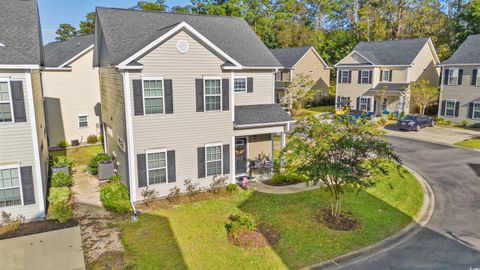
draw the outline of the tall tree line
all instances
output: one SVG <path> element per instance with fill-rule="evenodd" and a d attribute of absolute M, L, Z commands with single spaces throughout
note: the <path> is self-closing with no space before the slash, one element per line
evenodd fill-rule
<path fill-rule="evenodd" d="M 346 55 L 360 41 L 372 41 L 424 37 L 432 38 L 440 58 L 447 59 L 468 35 L 480 33 L 480 0 L 191 0 L 190 5 L 168 7 L 163 0 L 156 1 L 140 1 L 131 9 L 140 10 L 150 10 L 200 14 L 243 17 L 266 45 L 270 48 L 282 48 L 312 45 L 319 51 L 324 59 L 330 64 L 334 64 Z M 94 33 L 95 13 L 89 13 L 78 29 L 68 24 L 61 24 L 57 33 L 57 40 L 65 40 L 79 34 Z"/>

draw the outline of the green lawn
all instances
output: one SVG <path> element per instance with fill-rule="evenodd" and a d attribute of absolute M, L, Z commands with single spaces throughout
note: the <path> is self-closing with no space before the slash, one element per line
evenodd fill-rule
<path fill-rule="evenodd" d="M 51 151 L 50 150 L 50 155 L 53 159 L 54 158 L 58 156 L 65 156 L 69 159 L 75 161 L 76 166 L 81 165 L 88 165 L 92 156 L 97 154 L 99 153 L 103 153 L 103 146 L 101 145 L 95 145 L 93 146 L 81 147 L 66 149 Z"/>
<path fill-rule="evenodd" d="M 334 112 L 335 110 L 335 106 L 333 105 L 328 105 L 326 106 L 320 106 L 314 107 L 304 108 L 302 114 L 297 116 L 293 116 L 294 119 L 296 120 L 300 120 L 305 118 L 311 115 L 314 115 L 319 113 L 328 112 Z"/>
<path fill-rule="evenodd" d="M 264 194 L 249 190 L 208 200 L 183 204 L 170 208 L 159 208 L 141 215 L 138 222 L 134 223 L 127 221 L 119 224 L 131 268 L 138 269 L 294 269 L 324 261 L 328 259 L 372 244 L 393 234 L 408 224 L 420 208 L 423 200 L 423 193 L 420 185 L 411 174 L 404 170 L 399 173 L 393 168 L 389 176 L 382 177 L 375 187 L 356 193 L 347 193 L 343 202 L 344 209 L 352 212 L 361 221 L 361 229 L 349 232 L 333 231 L 314 221 L 313 216 L 319 208 L 329 207 L 329 197 L 325 190 L 321 189 L 293 194 L 281 195 Z M 272 223 L 280 232 L 283 238 L 274 246 L 258 249 L 247 250 L 231 245 L 227 240 L 227 234 L 224 226 L 229 215 L 241 211 L 252 213 L 257 219 Z"/>
<path fill-rule="evenodd" d="M 474 138 L 468 139 L 455 143 L 455 145 L 463 146 L 464 147 L 471 148 L 480 149 L 480 137 L 476 137 Z"/>

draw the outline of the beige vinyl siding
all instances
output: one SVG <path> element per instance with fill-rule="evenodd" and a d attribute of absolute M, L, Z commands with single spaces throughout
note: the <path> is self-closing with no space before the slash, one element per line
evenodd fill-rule
<path fill-rule="evenodd" d="M 427 42 L 418 55 L 417 55 L 409 72 L 409 80 L 412 81 L 429 80 L 432 85 L 438 85 L 439 77 L 439 68 L 437 68 L 434 56 Z"/>
<path fill-rule="evenodd" d="M 257 135 L 249 136 L 249 139 L 247 144 L 248 148 L 248 159 L 250 160 L 254 160 L 258 159 L 259 155 L 262 157 L 265 156 L 272 158 L 272 145 L 271 134 L 261 134 Z"/>
<path fill-rule="evenodd" d="M 263 70 L 261 71 L 235 72 L 234 75 L 235 76 L 253 77 L 253 92 L 249 93 L 247 92 L 243 92 L 235 93 L 235 98 L 234 98 L 236 106 L 248 105 L 263 104 L 273 104 L 273 90 L 274 77 L 273 70 Z"/>
<path fill-rule="evenodd" d="M 338 64 L 362 64 L 369 63 L 369 61 L 357 53 L 352 53 L 354 54 L 349 55 L 340 61 Z"/>
<path fill-rule="evenodd" d="M 99 77 L 98 70 L 92 67 L 93 49 L 92 49 L 70 64 L 72 71 L 43 71 L 43 77 L 44 93 L 46 101 L 50 146 L 56 146 L 60 141 L 65 140 L 69 142 L 72 140 L 78 140 L 82 142 L 86 142 L 87 137 L 93 134 L 98 135 L 100 131 L 100 100 Z M 82 115 L 88 115 L 88 127 L 79 128 L 79 122 L 78 117 Z"/>
<path fill-rule="evenodd" d="M 324 95 L 328 95 L 328 88 L 330 84 L 330 70 L 325 66 L 312 49 L 310 49 L 303 57 L 294 67 L 292 71 L 292 75 L 295 79 L 295 74 L 300 74 L 309 75 L 315 83 L 312 87 L 312 89 L 319 90 Z"/>
<path fill-rule="evenodd" d="M 374 69 L 372 84 L 358 84 L 358 74 L 359 70 L 372 70 L 365 68 L 355 68 L 343 69 L 339 68 L 340 71 L 345 70 L 351 70 L 352 72 L 351 83 L 337 83 L 337 87 L 336 94 L 337 96 L 341 96 L 350 97 L 351 103 L 352 108 L 356 108 L 356 99 L 357 97 L 365 95 L 368 90 L 370 90 L 378 79 L 379 75 L 379 69 Z"/>
<path fill-rule="evenodd" d="M 32 166 L 33 180 L 35 195 L 35 204 L 24 206 L 21 205 L 5 207 L 0 207 L 0 211 L 5 211 L 15 216 L 22 214 L 28 220 L 38 219 L 44 216 L 44 212 L 40 210 L 40 204 L 45 202 L 39 202 L 39 195 L 43 190 L 39 180 L 36 176 L 35 158 L 33 149 L 31 123 L 29 104 L 29 98 L 30 94 L 27 93 L 27 85 L 25 72 L 16 71 L 0 70 L 0 77 L 9 77 L 11 81 L 23 81 L 23 87 L 26 117 L 27 121 L 19 123 L 0 123 L 0 166 Z M 34 93 L 34 98 L 38 101 L 41 96 L 41 91 L 39 96 L 38 79 L 38 75 L 32 75 L 32 81 L 37 81 L 32 85 Z M 38 103 L 34 104 L 37 111 L 41 109 Z M 39 131 L 39 141 L 41 140 Z M 38 120 L 37 125 L 41 124 Z"/>
<path fill-rule="evenodd" d="M 127 143 L 126 134 L 125 109 L 124 98 L 123 79 L 122 74 L 112 67 L 113 68 L 100 68 L 99 72 L 100 78 L 101 90 L 102 118 L 105 123 L 111 128 L 113 136 L 110 136 L 109 132 L 106 132 L 106 138 L 108 154 L 116 154 L 116 159 L 117 172 L 121 177 L 123 183 L 128 183 L 128 169 L 127 156 L 120 148 L 117 143 L 117 138 L 120 137 Z"/>
<path fill-rule="evenodd" d="M 444 85 L 442 81 L 441 101 L 450 99 L 460 101 L 459 116 L 457 117 L 446 117 L 456 122 L 461 122 L 462 120 L 466 120 L 470 123 L 476 123 L 480 122 L 480 119 L 471 119 L 471 116 L 467 116 L 469 108 L 469 103 L 474 102 L 480 102 L 480 87 L 471 85 L 473 70 L 480 67 L 480 63 L 475 66 L 463 66 L 459 67 L 464 70 L 463 71 L 462 85 Z M 441 113 L 439 110 L 439 115 Z"/>
<path fill-rule="evenodd" d="M 198 179 L 197 147 L 202 147 L 207 143 L 215 143 L 228 144 L 232 147 L 233 126 L 232 119 L 232 108 L 228 111 L 202 112 L 196 112 L 195 79 L 200 79 L 204 76 L 219 76 L 230 80 L 230 72 L 223 73 L 220 66 L 225 62 L 218 57 L 188 34 L 182 31 L 137 61 L 143 65 L 143 71 L 135 73 L 130 73 L 131 83 L 132 110 L 134 109 L 133 100 L 133 89 L 132 80 L 144 77 L 161 77 L 172 80 L 173 88 L 173 114 L 158 114 L 135 116 L 134 111 L 130 112 L 133 116 L 133 133 L 135 166 L 137 166 L 136 158 L 137 154 L 143 154 L 148 150 L 166 148 L 166 150 L 175 150 L 176 160 L 176 182 L 174 183 L 152 185 L 151 187 L 157 190 L 160 196 L 165 196 L 174 185 L 183 189 L 183 181 L 187 178 L 199 183 L 205 188 L 211 183 L 211 177 Z M 189 44 L 189 50 L 184 54 L 179 53 L 176 48 L 176 43 L 180 40 L 186 40 Z M 141 200 L 141 189 L 137 189 L 137 199 Z"/>
<path fill-rule="evenodd" d="M 407 83 L 407 67 L 402 68 L 396 67 L 390 67 L 386 66 L 388 67 L 383 67 L 377 71 L 378 79 L 380 83 Z M 381 77 L 380 76 L 380 72 L 381 70 L 386 71 L 391 70 L 392 72 L 392 80 L 391 82 L 387 81 L 383 81 Z"/>

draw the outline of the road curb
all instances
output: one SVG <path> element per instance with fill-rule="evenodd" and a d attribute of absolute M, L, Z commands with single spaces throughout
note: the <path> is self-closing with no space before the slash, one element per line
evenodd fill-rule
<path fill-rule="evenodd" d="M 423 203 L 421 208 L 411 223 L 401 230 L 393 235 L 381 241 L 360 250 L 354 251 L 337 257 L 324 262 L 302 268 L 305 269 L 326 270 L 339 269 L 384 253 L 406 242 L 423 229 L 423 228 L 428 222 L 433 214 L 435 202 L 435 197 L 432 189 L 424 177 L 406 165 L 402 166 L 415 176 L 421 185 L 424 193 Z"/>

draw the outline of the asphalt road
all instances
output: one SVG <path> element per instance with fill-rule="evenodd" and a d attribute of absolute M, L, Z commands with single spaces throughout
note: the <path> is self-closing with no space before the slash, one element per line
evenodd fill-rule
<path fill-rule="evenodd" d="M 344 268 L 345 269 L 445 269 L 480 270 L 480 152 L 403 138 L 388 137 L 396 151 L 401 157 L 404 163 L 418 172 L 430 183 L 435 195 L 435 207 L 433 215 L 426 227 L 408 241 L 384 253 Z"/>

